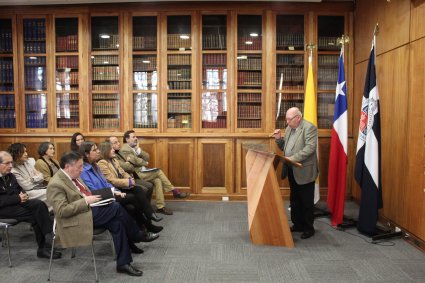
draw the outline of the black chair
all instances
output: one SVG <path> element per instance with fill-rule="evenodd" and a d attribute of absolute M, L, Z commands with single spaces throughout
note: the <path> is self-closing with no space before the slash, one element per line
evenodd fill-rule
<path fill-rule="evenodd" d="M 99 235 L 104 233 L 108 229 L 101 227 L 99 228 L 94 228 L 93 233 L 93 238 L 91 246 L 92 252 L 93 262 L 96 281 L 97 282 L 99 281 L 98 278 L 96 263 L 94 249 L 94 243 L 95 237 Z M 47 281 L 50 281 L 51 268 L 52 264 L 52 260 L 56 235 L 55 231 L 56 225 L 56 219 L 54 219 L 53 232 L 53 238 L 51 252 L 50 256 L 49 269 L 48 277 Z M 112 236 L 108 233 L 109 237 L 110 245 L 111 243 L 112 253 L 115 260 L 116 255 L 115 254 L 115 250 L 114 245 L 112 240 Z M 71 258 L 75 258 L 75 247 L 73 247 L 72 250 L 71 254 Z"/>
<path fill-rule="evenodd" d="M 12 267 L 11 257 L 10 250 L 10 246 L 9 235 L 8 231 L 10 226 L 14 226 L 21 222 L 15 219 L 0 219 L 0 228 L 3 228 L 3 237 L 2 246 L 3 248 L 6 244 L 8 248 L 8 253 L 9 267 Z"/>

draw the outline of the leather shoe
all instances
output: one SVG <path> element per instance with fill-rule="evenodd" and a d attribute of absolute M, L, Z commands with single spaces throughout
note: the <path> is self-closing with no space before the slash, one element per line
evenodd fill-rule
<path fill-rule="evenodd" d="M 50 254 L 51 250 L 47 248 L 41 248 L 37 250 L 37 257 L 42 258 L 50 259 Z M 62 254 L 61 253 L 54 250 L 53 253 L 52 259 L 57 259 L 61 258 Z"/>
<path fill-rule="evenodd" d="M 147 233 L 144 233 L 141 241 L 144 242 L 151 242 L 155 240 L 159 237 L 159 234 L 154 233 L 150 232 L 145 232 Z"/>
<path fill-rule="evenodd" d="M 153 213 L 150 219 L 153 221 L 158 222 L 160 222 L 163 218 L 159 216 L 155 213 Z"/>
<path fill-rule="evenodd" d="M 136 254 L 140 254 L 144 253 L 144 250 L 137 247 L 134 243 L 130 242 L 129 241 L 129 246 L 132 253 Z"/>
<path fill-rule="evenodd" d="M 173 212 L 169 209 L 166 208 L 166 207 L 162 207 L 164 208 L 157 209 L 157 213 L 160 213 L 166 215 L 173 215 Z"/>
<path fill-rule="evenodd" d="M 190 196 L 190 193 L 180 192 L 178 193 L 173 193 L 173 197 L 177 199 L 182 199 L 186 198 Z"/>
<path fill-rule="evenodd" d="M 307 232 L 303 232 L 301 235 L 301 239 L 306 239 L 312 237 L 315 233 L 315 231 L 305 231 Z"/>
<path fill-rule="evenodd" d="M 293 232 L 303 232 L 303 230 L 299 228 L 294 225 L 290 227 L 290 231 Z"/>
<path fill-rule="evenodd" d="M 120 273 L 126 273 L 127 275 L 140 277 L 141 276 L 143 275 L 143 272 L 135 268 L 131 265 L 129 264 L 128 264 L 121 266 L 117 267 L 117 272 Z"/>
<path fill-rule="evenodd" d="M 163 227 L 162 226 L 158 226 L 154 225 L 151 223 L 147 225 L 146 224 L 146 228 L 148 232 L 158 233 L 163 230 Z"/>

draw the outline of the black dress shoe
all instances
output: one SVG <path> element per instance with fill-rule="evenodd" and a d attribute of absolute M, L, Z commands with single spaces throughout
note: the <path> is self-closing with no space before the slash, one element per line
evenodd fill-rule
<path fill-rule="evenodd" d="M 294 225 L 290 227 L 290 231 L 293 232 L 303 232 L 303 230 L 299 228 Z"/>
<path fill-rule="evenodd" d="M 315 233 L 315 231 L 305 231 L 307 232 L 303 232 L 301 235 L 301 239 L 306 239 L 312 237 Z"/>
<path fill-rule="evenodd" d="M 151 217 L 150 218 L 151 220 L 156 222 L 160 222 L 163 218 L 154 213 L 153 213 Z"/>
<path fill-rule="evenodd" d="M 129 244 L 130 249 L 132 253 L 136 254 L 140 254 L 144 253 L 144 250 L 137 247 L 134 243 L 130 241 Z"/>
<path fill-rule="evenodd" d="M 164 208 L 157 209 L 157 213 L 160 213 L 166 215 L 173 215 L 173 212 L 169 209 L 166 208 L 166 207 L 162 207 Z"/>
<path fill-rule="evenodd" d="M 145 232 L 147 233 L 144 233 L 141 241 L 144 242 L 151 242 L 155 240 L 159 237 L 159 234 L 154 233 L 150 232 Z"/>
<path fill-rule="evenodd" d="M 181 199 L 188 198 L 190 195 L 190 193 L 180 192 L 178 193 L 173 193 L 173 197 L 177 199 Z"/>
<path fill-rule="evenodd" d="M 128 264 L 126 265 L 125 265 L 117 267 L 117 272 L 120 273 L 126 273 L 128 275 L 133 276 L 137 276 L 139 277 L 143 275 L 143 272 L 133 267 L 132 265 Z"/>
<path fill-rule="evenodd" d="M 39 248 L 37 251 L 37 257 L 42 258 L 50 259 L 50 257 L 51 249 L 45 248 Z M 61 258 L 62 254 L 61 253 L 54 250 L 53 253 L 52 259 L 57 259 Z"/>
<path fill-rule="evenodd" d="M 158 226 L 151 224 L 150 224 L 146 225 L 146 227 L 148 232 L 158 233 L 163 230 L 163 227 L 162 226 Z"/>

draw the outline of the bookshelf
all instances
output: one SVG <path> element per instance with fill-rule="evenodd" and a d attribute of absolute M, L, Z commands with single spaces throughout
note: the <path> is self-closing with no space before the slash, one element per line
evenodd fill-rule
<path fill-rule="evenodd" d="M 23 18 L 23 26 L 24 78 L 25 113 L 26 127 L 27 129 L 36 128 L 48 128 L 48 103 L 47 99 L 48 95 L 47 72 L 46 34 L 46 18 Z"/>
<path fill-rule="evenodd" d="M 133 86 L 132 90 L 133 98 L 133 128 L 137 128 L 158 129 L 158 75 L 157 32 L 158 28 L 157 21 L 157 16 L 134 16 L 132 20 L 133 30 L 133 45 L 132 68 Z"/>
<path fill-rule="evenodd" d="M 167 128 L 171 129 L 192 128 L 192 58 L 192 19 L 191 15 L 178 16 L 170 15 L 167 18 L 167 80 Z"/>
<path fill-rule="evenodd" d="M 91 16 L 91 76 L 92 74 L 91 92 L 92 126 L 93 130 L 116 129 L 120 129 L 120 70 L 119 51 L 120 47 L 119 40 L 119 20 L 118 16 Z"/>
<path fill-rule="evenodd" d="M 335 91 L 338 78 L 338 61 L 341 47 L 337 42 L 338 37 L 341 37 L 344 33 L 344 16 L 323 16 L 318 16 L 317 35 L 317 71 L 318 119 L 318 128 L 325 129 L 332 129 L 333 121 L 335 98 Z"/>
<path fill-rule="evenodd" d="M 237 112 L 236 110 L 237 120 L 236 127 L 239 129 L 260 129 L 263 127 L 262 112 L 263 101 L 262 90 L 263 86 L 262 69 L 263 58 L 262 47 L 262 15 L 238 15 L 237 18 L 237 98 Z"/>
<path fill-rule="evenodd" d="M 292 107 L 297 107 L 303 112 L 304 89 L 305 59 L 304 48 L 305 42 L 304 27 L 304 15 L 288 15 L 276 15 L 276 78 L 275 86 L 276 90 L 276 109 L 274 110 L 276 122 L 276 128 L 284 129 L 286 126 L 286 110 Z"/>
<path fill-rule="evenodd" d="M 13 38 L 12 19 L 0 19 L 0 90 L 0 128 L 12 129 L 16 127 L 15 93 L 14 80 L 14 70 L 13 65 L 14 61 L 13 52 Z"/>
<path fill-rule="evenodd" d="M 227 80 L 228 76 L 227 57 L 227 15 L 202 15 L 202 84 L 201 109 L 202 129 L 228 129 L 228 120 L 227 115 L 228 111 Z"/>
<path fill-rule="evenodd" d="M 79 79 L 78 26 L 79 28 L 78 18 L 55 18 L 55 56 L 56 78 L 55 86 L 56 94 L 56 128 L 80 128 L 79 113 L 79 102 L 80 98 L 79 91 Z"/>

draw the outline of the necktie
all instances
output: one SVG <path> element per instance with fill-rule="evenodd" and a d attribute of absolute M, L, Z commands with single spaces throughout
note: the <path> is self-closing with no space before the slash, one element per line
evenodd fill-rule
<path fill-rule="evenodd" d="M 72 179 L 72 180 L 76 186 L 80 191 L 83 194 L 87 196 L 91 196 L 93 194 L 88 190 L 76 179 Z"/>

